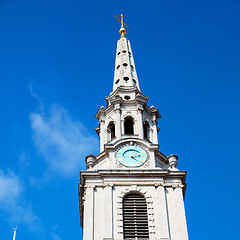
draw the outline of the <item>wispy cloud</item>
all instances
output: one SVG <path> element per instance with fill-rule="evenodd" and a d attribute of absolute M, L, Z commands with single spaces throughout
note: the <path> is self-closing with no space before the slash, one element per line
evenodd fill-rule
<path fill-rule="evenodd" d="M 98 142 L 97 138 L 92 136 L 81 122 L 73 120 L 65 109 L 55 104 L 51 108 L 48 114 L 42 111 L 33 113 L 30 114 L 31 127 L 33 132 L 33 139 L 38 151 L 44 158 L 48 164 L 50 170 L 65 176 L 69 176 L 74 173 L 78 172 L 79 170 L 84 168 L 84 162 L 85 156 L 91 153 L 95 152 L 98 146 Z"/>
<path fill-rule="evenodd" d="M 44 110 L 44 106 L 41 98 L 33 91 L 33 87 L 32 84 L 29 84 L 29 90 L 32 97 L 36 99 L 39 105 L 39 109 L 43 112 Z"/>
<path fill-rule="evenodd" d="M 62 240 L 56 233 L 52 233 L 51 236 L 52 240 Z"/>
<path fill-rule="evenodd" d="M 24 191 L 24 184 L 20 181 L 19 177 L 12 172 L 5 173 L 0 170 L 0 206 L 1 212 L 6 219 L 10 222 L 19 223 L 27 225 L 30 229 L 34 230 L 39 228 L 40 222 L 39 218 L 35 215 L 30 204 L 27 204 L 25 200 L 23 195 Z"/>

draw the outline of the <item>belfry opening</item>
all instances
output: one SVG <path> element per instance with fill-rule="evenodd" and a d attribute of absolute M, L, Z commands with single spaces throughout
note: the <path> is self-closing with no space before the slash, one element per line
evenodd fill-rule
<path fill-rule="evenodd" d="M 128 135 L 134 134 L 134 122 L 133 118 L 129 116 L 130 117 L 126 117 L 124 121 L 124 133 L 126 134 L 130 134 Z"/>

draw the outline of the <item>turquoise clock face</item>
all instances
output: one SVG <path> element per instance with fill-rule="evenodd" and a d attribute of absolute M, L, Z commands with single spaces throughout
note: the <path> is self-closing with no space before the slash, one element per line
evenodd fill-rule
<path fill-rule="evenodd" d="M 147 154 L 145 150 L 144 151 L 141 147 L 129 145 L 121 148 L 117 153 L 117 160 L 123 165 L 127 167 L 138 167 L 142 165 L 146 162 L 147 158 Z"/>

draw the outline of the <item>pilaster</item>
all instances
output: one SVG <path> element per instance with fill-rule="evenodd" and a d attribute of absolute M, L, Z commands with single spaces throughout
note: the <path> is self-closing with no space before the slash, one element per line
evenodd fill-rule
<path fill-rule="evenodd" d="M 103 240 L 108 240 L 113 239 L 113 198 L 112 185 L 107 184 L 104 189 L 104 217 L 103 215 L 104 221 L 104 236 Z"/>
<path fill-rule="evenodd" d="M 116 122 L 115 128 L 116 134 L 116 138 L 119 139 L 121 138 L 121 119 L 120 108 L 120 104 L 119 104 L 115 106 Z"/>
<path fill-rule="evenodd" d="M 188 236 L 186 220 L 185 211 L 184 203 L 183 198 L 183 191 L 182 186 L 178 186 L 175 190 L 175 193 L 177 205 L 177 210 L 179 225 L 179 239 L 184 240 L 188 240 Z"/>
<path fill-rule="evenodd" d="M 183 198 L 183 194 L 182 189 L 183 185 L 178 183 L 176 184 L 172 184 L 172 187 L 167 188 L 168 192 L 167 197 L 167 203 L 169 218 L 169 224 L 171 235 L 171 240 L 188 240 L 188 236 L 187 229 L 185 214 Z"/>
<path fill-rule="evenodd" d="M 157 231 L 158 229 L 159 240 L 168 240 L 170 239 L 169 228 L 168 217 L 167 208 L 166 195 L 164 185 L 164 183 L 160 183 L 162 184 L 157 184 L 156 187 L 157 202 L 155 211 L 156 213 L 156 218 L 158 226 Z"/>
<path fill-rule="evenodd" d="M 167 207 L 169 219 L 169 225 L 171 236 L 170 234 L 171 240 L 182 240 L 179 238 L 178 231 L 178 224 L 177 211 L 175 197 L 174 189 L 172 187 L 168 187 L 166 188 L 167 194 Z"/>
<path fill-rule="evenodd" d="M 155 116 L 154 115 L 152 130 L 153 130 L 152 135 L 152 141 L 154 144 L 158 144 L 157 128 L 157 121 Z"/>
<path fill-rule="evenodd" d="M 86 193 L 84 205 L 84 216 L 88 216 L 86 217 L 84 217 L 83 232 L 83 240 L 95 239 L 94 238 L 93 234 L 94 226 L 94 188 L 91 186 L 90 186 L 86 188 Z M 92 209 L 92 211 L 89 211 L 89 209 Z"/>
<path fill-rule="evenodd" d="M 103 119 L 101 119 L 99 120 L 100 124 L 100 151 L 101 153 L 104 149 L 105 139 L 105 120 Z"/>
<path fill-rule="evenodd" d="M 95 201 L 94 208 L 91 210 L 90 208 L 88 212 L 93 211 L 94 213 L 94 226 L 93 224 L 94 232 L 94 236 L 93 240 L 102 240 L 104 236 L 104 215 L 105 211 L 104 206 L 104 186 L 96 186 L 95 189 L 94 193 Z M 92 238 L 90 238 L 86 240 L 90 240 Z"/>
<path fill-rule="evenodd" d="M 138 103 L 137 110 L 137 118 L 138 116 L 137 123 L 137 132 L 139 136 L 140 139 L 143 139 L 143 119 L 142 115 L 143 107 L 139 104 Z"/>

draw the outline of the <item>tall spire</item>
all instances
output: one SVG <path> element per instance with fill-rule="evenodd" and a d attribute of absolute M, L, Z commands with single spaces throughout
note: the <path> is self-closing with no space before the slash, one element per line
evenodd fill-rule
<path fill-rule="evenodd" d="M 121 23 L 121 27 L 119 31 L 121 35 L 121 37 L 118 41 L 117 43 L 117 47 L 115 65 L 114 81 L 113 88 L 113 92 L 119 87 L 129 88 L 131 87 L 135 87 L 140 91 L 139 83 L 138 80 L 135 66 L 132 52 L 131 48 L 130 41 L 126 39 L 125 35 L 126 31 L 124 27 L 124 26 L 128 27 L 123 21 L 123 14 L 121 14 L 121 20 L 116 16 L 115 16 Z"/>
<path fill-rule="evenodd" d="M 17 239 L 16 238 L 17 226 L 14 230 L 13 240 Z"/>

